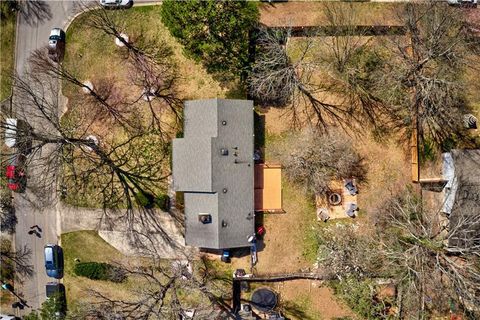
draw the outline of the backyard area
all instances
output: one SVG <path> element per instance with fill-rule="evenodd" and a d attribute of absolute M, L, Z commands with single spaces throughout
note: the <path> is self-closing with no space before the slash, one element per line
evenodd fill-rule
<path fill-rule="evenodd" d="M 282 197 L 284 213 L 263 214 L 263 221 L 266 231 L 262 245 L 263 249 L 258 252 L 258 262 L 254 270 L 259 274 L 296 272 L 300 270 L 315 269 L 319 245 L 318 234 L 322 234 L 322 229 L 342 223 L 354 223 L 361 227 L 356 231 L 361 232 L 363 227 L 369 229 L 374 218 L 373 213 L 382 206 L 382 199 L 388 199 L 401 190 L 410 182 L 410 172 L 409 161 L 404 148 L 396 143 L 395 136 L 378 142 L 368 133 L 354 138 L 354 147 L 361 155 L 368 169 L 365 180 L 359 183 L 358 204 L 361 212 L 356 219 L 348 218 L 345 214 L 345 219 L 322 222 L 317 221 L 314 197 L 303 191 L 301 187 L 291 182 L 284 174 L 282 184 Z M 294 319 L 330 319 L 353 315 L 352 311 L 336 297 L 327 285 L 307 280 L 297 280 L 271 285 L 280 294 L 284 312 Z M 270 108 L 262 113 L 265 117 L 265 155 L 267 163 L 279 163 L 279 159 L 275 157 L 282 142 L 291 130 L 291 123 L 280 109 Z M 233 260 L 234 268 L 249 269 L 250 257 Z M 289 149 L 281 149 L 284 153 L 289 154 Z M 295 314 L 296 309 L 304 313 Z M 276 149 L 275 155 L 270 151 Z"/>
<path fill-rule="evenodd" d="M 293 1 L 282 3 L 262 3 L 259 7 L 261 14 L 261 22 L 270 27 L 279 26 L 310 26 L 323 25 L 327 24 L 327 18 L 325 14 L 325 8 L 326 4 L 319 1 Z M 395 3 L 365 2 L 357 1 L 359 2 L 334 2 L 327 4 L 338 11 L 348 10 L 352 7 L 356 11 L 359 25 L 400 25 L 394 11 L 395 9 L 403 5 Z"/>

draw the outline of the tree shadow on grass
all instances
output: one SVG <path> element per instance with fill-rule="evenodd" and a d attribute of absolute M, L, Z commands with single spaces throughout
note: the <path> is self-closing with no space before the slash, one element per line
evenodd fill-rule
<path fill-rule="evenodd" d="M 292 301 L 282 301 L 280 308 L 280 309 L 282 313 L 285 317 L 287 319 L 293 319 L 312 320 L 316 320 L 313 318 L 304 311 L 305 307 L 299 304 Z"/>

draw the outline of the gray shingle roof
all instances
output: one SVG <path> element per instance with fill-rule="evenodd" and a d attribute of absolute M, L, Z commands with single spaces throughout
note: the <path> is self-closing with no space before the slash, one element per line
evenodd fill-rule
<path fill-rule="evenodd" d="M 480 214 L 480 150 L 452 150 L 451 152 L 454 164 L 454 173 L 457 186 L 454 191 L 454 198 L 453 207 L 450 216 L 450 230 L 456 230 L 458 225 L 463 225 L 456 233 L 455 237 L 450 238 L 450 245 L 463 246 L 472 246 L 469 240 L 480 233 L 480 224 L 478 218 Z"/>
<path fill-rule="evenodd" d="M 229 248 L 250 246 L 246 238 L 254 233 L 254 173 L 253 150 L 254 146 L 253 125 L 253 102 L 245 100 L 210 99 L 204 100 L 186 101 L 184 112 L 184 137 L 173 140 L 173 177 L 175 190 L 184 192 L 186 224 L 186 244 L 204 248 Z M 209 213 L 212 217 L 212 224 L 202 224 L 198 219 L 198 213 Z M 226 150 L 229 155 L 222 155 L 222 149 Z"/>

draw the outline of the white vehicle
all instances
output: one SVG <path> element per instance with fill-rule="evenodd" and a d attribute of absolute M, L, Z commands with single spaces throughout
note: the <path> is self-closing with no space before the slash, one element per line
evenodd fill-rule
<path fill-rule="evenodd" d="M 56 62 L 60 62 L 63 58 L 64 53 L 65 49 L 65 33 L 62 29 L 58 28 L 53 28 L 50 33 L 48 45 L 48 55 L 52 60 Z"/>
<path fill-rule="evenodd" d="M 477 5 L 478 0 L 447 0 L 448 4 L 454 6 L 459 6 L 472 7 L 476 7 Z"/>
<path fill-rule="evenodd" d="M 25 121 L 21 119 L 11 118 L 6 118 L 5 120 L 4 129 L 5 145 L 10 148 L 17 148 L 19 152 L 26 155 L 31 152 L 32 144 L 32 138 L 30 133 L 32 129 L 29 124 Z"/>
<path fill-rule="evenodd" d="M 49 40 L 49 46 L 52 47 L 56 47 L 59 42 L 64 42 L 65 40 L 65 33 L 62 29 L 58 28 L 53 28 L 50 33 Z"/>
<path fill-rule="evenodd" d="M 123 8 L 121 7 L 127 8 L 131 7 L 133 4 L 133 0 L 100 0 L 100 4 L 105 7 L 108 8 Z"/>
<path fill-rule="evenodd" d="M 16 143 L 17 131 L 17 119 L 11 118 L 7 118 L 5 121 L 5 145 L 9 147 L 9 148 L 13 148 L 14 147 Z"/>

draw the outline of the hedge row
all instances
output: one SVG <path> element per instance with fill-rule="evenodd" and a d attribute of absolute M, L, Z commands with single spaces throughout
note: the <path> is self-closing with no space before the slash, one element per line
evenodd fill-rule
<path fill-rule="evenodd" d="M 75 264 L 74 273 L 78 276 L 83 276 L 93 280 L 106 280 L 114 282 L 123 282 L 127 277 L 125 273 L 122 269 L 107 263 L 89 262 Z"/>

